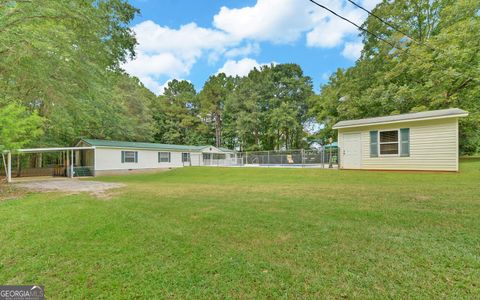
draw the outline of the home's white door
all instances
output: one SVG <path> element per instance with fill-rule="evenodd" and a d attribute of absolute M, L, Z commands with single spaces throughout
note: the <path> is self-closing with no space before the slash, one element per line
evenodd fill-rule
<path fill-rule="evenodd" d="M 361 169 L 361 133 L 344 133 L 343 136 L 343 149 L 339 149 L 343 154 L 343 168 L 348 169 Z"/>

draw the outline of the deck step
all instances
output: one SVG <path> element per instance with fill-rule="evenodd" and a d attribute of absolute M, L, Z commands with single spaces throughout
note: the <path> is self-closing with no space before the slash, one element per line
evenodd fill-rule
<path fill-rule="evenodd" d="M 91 169 L 87 167 L 76 167 L 74 171 L 74 177 L 78 177 L 93 176 Z"/>

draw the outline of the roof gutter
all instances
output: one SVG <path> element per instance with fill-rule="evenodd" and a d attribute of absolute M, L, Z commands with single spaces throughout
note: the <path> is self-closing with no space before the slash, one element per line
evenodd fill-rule
<path fill-rule="evenodd" d="M 163 151 L 182 152 L 186 152 L 184 151 L 193 152 L 197 152 L 201 153 L 202 152 L 201 150 L 189 149 L 183 149 L 163 148 L 155 148 L 135 147 L 128 147 L 108 146 L 95 146 L 96 148 L 115 149 L 131 149 L 142 150 L 159 151 Z"/>

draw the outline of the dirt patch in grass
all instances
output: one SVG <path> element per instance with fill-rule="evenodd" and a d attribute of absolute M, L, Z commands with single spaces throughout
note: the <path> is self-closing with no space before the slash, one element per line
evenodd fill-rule
<path fill-rule="evenodd" d="M 8 184 L 0 183 L 0 201 L 7 200 L 15 199 L 20 197 L 24 195 L 26 191 L 20 188 L 18 188 L 10 184 Z"/>
<path fill-rule="evenodd" d="M 416 195 L 414 198 L 414 200 L 419 201 L 426 201 L 431 200 L 432 197 L 427 195 Z"/>
<path fill-rule="evenodd" d="M 83 181 L 75 179 L 64 179 L 62 180 L 34 181 L 21 183 L 16 183 L 14 187 L 19 187 L 24 189 L 41 192 L 50 192 L 54 191 L 56 192 L 75 193 L 73 194 L 79 193 L 86 192 L 100 198 L 107 199 L 111 197 L 110 192 L 114 189 L 120 188 L 126 185 L 119 183 L 102 182 L 94 181 Z"/>

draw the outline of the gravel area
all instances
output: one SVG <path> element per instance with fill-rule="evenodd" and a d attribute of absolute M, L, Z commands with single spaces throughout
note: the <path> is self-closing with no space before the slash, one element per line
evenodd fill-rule
<path fill-rule="evenodd" d="M 72 193 L 87 192 L 99 196 L 104 195 L 109 190 L 125 186 L 124 184 L 118 183 L 111 183 L 95 181 L 83 181 L 75 179 L 63 179 L 61 180 L 42 180 L 16 183 L 15 186 L 29 190 L 49 192 L 52 191 L 59 191 L 68 193 Z"/>

